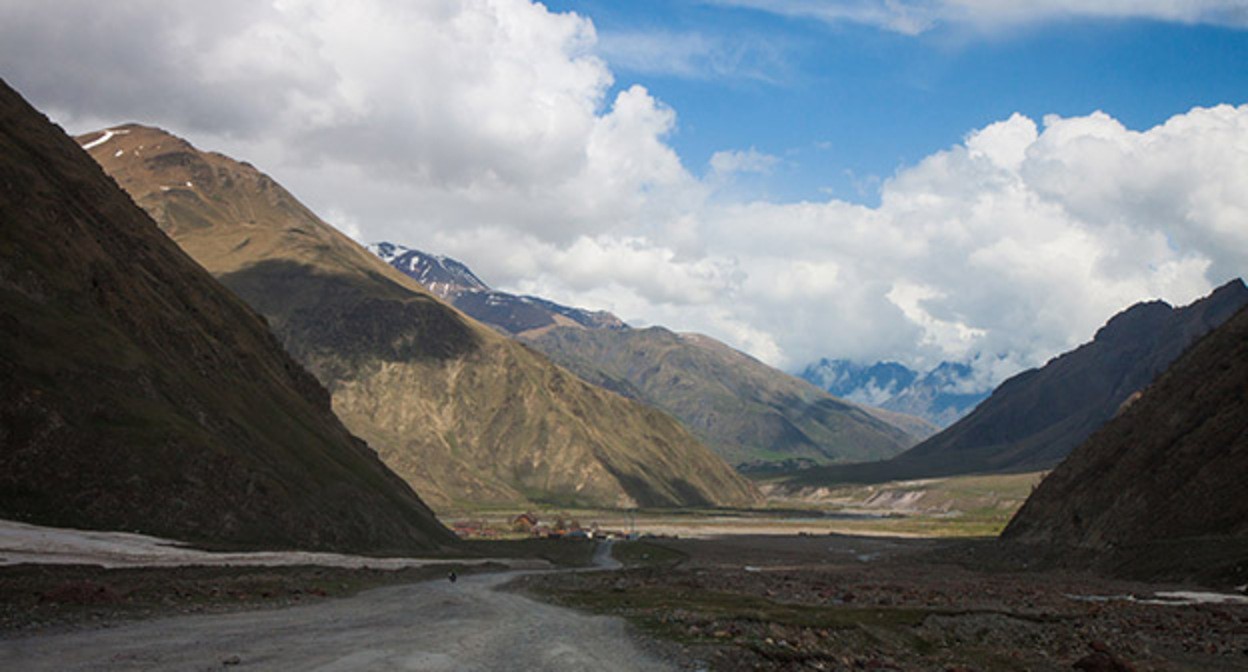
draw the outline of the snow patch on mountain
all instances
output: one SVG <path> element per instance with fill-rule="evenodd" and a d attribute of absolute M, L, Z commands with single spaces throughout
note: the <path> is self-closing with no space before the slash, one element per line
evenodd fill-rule
<path fill-rule="evenodd" d="M 589 329 L 608 328 L 621 328 L 628 326 L 616 316 L 606 311 L 593 311 L 561 305 L 539 297 L 516 295 L 492 289 L 477 277 L 468 266 L 455 259 L 441 255 L 431 254 L 389 242 L 379 242 L 366 246 L 370 251 L 389 264 L 420 283 L 431 292 L 478 320 L 513 335 L 570 322 Z"/>
<path fill-rule="evenodd" d="M 110 129 L 104 131 L 101 137 L 86 144 L 82 145 L 82 149 L 88 151 L 107 142 L 117 135 L 129 134 L 129 131 L 124 129 Z"/>

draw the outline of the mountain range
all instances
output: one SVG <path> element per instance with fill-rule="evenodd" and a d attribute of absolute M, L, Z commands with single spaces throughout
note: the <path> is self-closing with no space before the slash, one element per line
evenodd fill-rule
<path fill-rule="evenodd" d="M 408 485 L 397 477 L 333 415 L 327 391 L 286 353 L 260 317 L 173 244 L 83 150 L 0 81 L 0 364 L 0 516 L 39 524 L 141 532 L 214 545 L 398 553 L 437 549 L 455 541 Z"/>
<path fill-rule="evenodd" d="M 1096 333 L 1092 341 L 1049 361 L 1043 368 L 1026 371 L 1005 381 L 969 415 L 908 451 L 886 461 L 808 471 L 792 478 L 792 485 L 812 485 L 838 481 L 871 482 L 989 472 L 1019 472 L 1052 468 L 1170 365 L 1187 347 L 1248 304 L 1248 288 L 1237 278 L 1187 307 L 1175 308 L 1161 301 L 1140 302 L 1113 317 Z"/>
<path fill-rule="evenodd" d="M 266 318 L 288 351 L 327 387 L 341 421 L 376 448 L 384 462 L 438 509 L 544 504 L 599 507 L 662 506 L 747 506 L 757 501 L 755 489 L 666 414 L 585 383 L 539 354 L 460 313 L 320 219 L 266 174 L 221 154 L 201 152 L 183 140 L 151 127 L 128 125 L 78 137 L 91 154 L 178 245 Z"/>
<path fill-rule="evenodd" d="M 948 426 L 970 412 L 991 393 L 991 389 L 980 389 L 971 367 L 965 363 L 943 362 L 924 374 L 896 362 L 882 362 L 866 365 L 843 359 L 830 360 L 825 358 L 804 368 L 800 377 L 836 396 L 859 403 L 920 417 L 941 428 Z"/>
<path fill-rule="evenodd" d="M 1002 539 L 1047 548 L 1083 548 L 1125 557 L 1134 574 L 1154 573 L 1182 565 L 1241 585 L 1248 577 L 1243 560 L 1248 543 L 1248 500 L 1243 479 L 1248 472 L 1248 307 L 1201 339 L 1114 418 L 1068 456 L 1038 487 L 1003 532 Z"/>
<path fill-rule="evenodd" d="M 508 335 L 520 336 L 557 326 L 579 326 L 594 329 L 617 329 L 626 327 L 624 322 L 609 312 L 588 310 L 566 306 L 534 296 L 522 296 L 494 290 L 485 284 L 462 262 L 440 255 L 434 255 L 391 243 L 382 242 L 369 245 L 368 249 L 386 262 L 418 282 L 429 291 L 475 319 Z"/>
<path fill-rule="evenodd" d="M 370 249 L 403 273 L 450 300 L 467 314 L 521 340 L 591 383 L 624 396 L 644 402 L 672 415 L 726 460 L 746 471 L 878 459 L 894 455 L 930 435 L 935 428 L 918 418 L 846 402 L 709 337 L 695 334 L 679 334 L 661 327 L 633 329 L 609 313 L 572 308 L 537 297 L 519 296 L 491 289 L 462 262 L 385 242 L 371 245 Z"/>

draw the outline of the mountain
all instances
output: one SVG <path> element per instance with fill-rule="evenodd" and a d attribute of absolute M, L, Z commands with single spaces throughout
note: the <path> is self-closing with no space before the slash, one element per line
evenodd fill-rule
<path fill-rule="evenodd" d="M 970 365 L 944 361 L 934 369 L 922 375 L 904 365 L 894 362 L 878 362 L 869 366 L 842 359 L 830 360 L 825 358 L 803 370 L 800 377 L 834 395 L 859 403 L 920 417 L 939 427 L 946 427 L 972 411 L 982 401 L 989 396 L 990 390 L 979 390 Z"/>
<path fill-rule="evenodd" d="M 672 414 L 728 461 L 747 469 L 769 468 L 780 464 L 801 465 L 880 459 L 902 451 L 933 431 L 930 425 L 918 419 L 845 402 L 707 336 L 675 333 L 662 328 L 595 330 L 560 327 L 524 337 L 525 341 L 587 380 L 644 401 Z"/>
<path fill-rule="evenodd" d="M 880 407 L 916 382 L 919 377 L 919 373 L 897 362 L 879 362 L 869 365 L 862 365 L 846 359 L 831 360 L 824 358 L 818 362 L 807 366 L 799 377 L 838 397 L 864 404 Z"/>
<path fill-rule="evenodd" d="M 394 475 L 363 442 L 351 435 L 332 413 L 328 393 L 282 349 L 261 318 L 175 246 L 83 150 L 0 81 L 0 364 L 0 516 L 43 524 L 140 532 L 211 544 L 395 553 L 435 549 L 455 542 L 408 485 Z"/>
<path fill-rule="evenodd" d="M 512 295 L 490 289 L 462 262 L 389 243 L 379 243 L 369 248 L 382 259 L 475 318 L 522 340 L 590 383 L 653 406 L 671 414 L 722 457 L 747 470 L 885 458 L 906 449 L 936 431 L 929 423 L 906 415 L 848 404 L 707 336 L 675 333 L 662 328 L 632 329 L 609 313 L 569 308 L 536 297 Z"/>
<path fill-rule="evenodd" d="M 1177 309 L 1161 301 L 1141 302 L 1116 315 L 1098 331 L 1092 341 L 1047 363 L 1044 367 L 1023 372 L 1004 382 L 969 415 L 926 441 L 888 461 L 802 474 L 797 480 L 810 484 L 839 480 L 872 481 L 930 477 L 984 472 L 1025 471 L 1053 468 L 1093 432 L 1107 422 L 1131 396 L 1144 388 L 1198 338 L 1215 328 L 1248 303 L 1248 289 L 1241 280 L 1233 280 L 1192 305 Z"/>
<path fill-rule="evenodd" d="M 1248 308 L 1243 310 L 1195 344 L 1131 404 L 1073 452 L 1046 477 L 1002 533 L 1005 540 L 1037 545 L 1084 548 L 1134 554 L 1133 564 L 1153 567 L 1221 549 L 1221 556 L 1197 562 L 1230 561 L 1235 567 L 1236 581 L 1243 582 L 1248 573 L 1242 562 L 1248 538 L 1248 501 L 1243 480 L 1248 473 Z"/>
<path fill-rule="evenodd" d="M 79 137 L 95 158 L 186 252 L 267 318 L 287 349 L 330 390 L 334 410 L 346 425 L 376 448 L 384 461 L 436 507 L 526 506 L 534 502 L 573 506 L 751 505 L 757 496 L 753 488 L 672 419 L 659 412 L 587 384 L 540 355 L 478 323 L 438 300 L 416 283 L 319 219 L 272 179 L 252 167 L 219 154 L 200 152 L 188 143 L 156 129 L 131 125 Z"/>
<path fill-rule="evenodd" d="M 387 242 L 368 245 L 369 250 L 386 262 L 418 282 L 429 291 L 475 319 L 511 336 L 519 336 L 558 326 L 568 326 L 595 329 L 618 329 L 626 326 L 622 320 L 607 311 L 592 311 L 566 306 L 533 296 L 521 296 L 490 289 L 462 262 L 443 256 L 429 254 Z"/>

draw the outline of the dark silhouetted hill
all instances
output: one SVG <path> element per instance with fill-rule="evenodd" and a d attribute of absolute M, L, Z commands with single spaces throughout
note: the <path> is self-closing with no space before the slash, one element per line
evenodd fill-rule
<path fill-rule="evenodd" d="M 0 516 L 42 524 L 141 532 L 213 544 L 393 553 L 435 549 L 455 542 L 417 495 L 334 417 L 326 390 L 283 350 L 260 317 L 180 250 L 81 148 L 4 84 L 0 83 L 0 386 Z"/>

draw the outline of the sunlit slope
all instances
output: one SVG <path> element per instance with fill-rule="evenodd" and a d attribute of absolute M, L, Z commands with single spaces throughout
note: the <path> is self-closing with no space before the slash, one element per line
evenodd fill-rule
<path fill-rule="evenodd" d="M 674 333 L 662 328 L 594 330 L 560 327 L 524 337 L 535 347 L 589 381 L 651 403 L 680 419 L 692 432 L 732 463 L 757 465 L 803 459 L 819 464 L 883 459 L 895 455 L 930 435 L 936 429 L 918 418 L 876 409 L 868 409 L 833 397 L 806 382 L 772 368 L 707 336 Z"/>
<path fill-rule="evenodd" d="M 330 390 L 338 417 L 379 451 L 384 461 L 438 508 L 469 507 L 539 502 L 601 506 L 747 505 L 755 501 L 755 490 L 678 424 L 664 414 L 585 383 L 535 353 L 462 315 L 319 219 L 280 186 L 254 168 L 221 155 L 200 152 L 182 140 L 155 129 L 127 125 L 101 143 L 102 132 L 79 137 L 93 155 L 178 244 L 265 316 L 286 345 Z"/>

